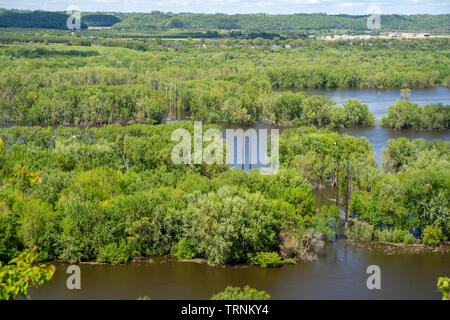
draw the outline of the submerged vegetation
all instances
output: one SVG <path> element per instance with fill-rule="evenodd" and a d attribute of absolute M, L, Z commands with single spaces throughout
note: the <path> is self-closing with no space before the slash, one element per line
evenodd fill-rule
<path fill-rule="evenodd" d="M 422 239 L 424 244 L 437 244 L 450 237 L 450 221 L 448 200 L 450 195 L 450 173 L 448 169 L 450 164 L 449 143 L 440 141 L 425 142 L 422 138 L 410 141 L 405 138 L 400 138 L 396 140 L 389 140 L 383 155 L 383 164 L 384 172 L 378 173 L 366 174 L 355 189 L 350 205 L 350 211 L 354 216 L 371 224 L 371 226 L 356 224 L 347 234 L 351 237 L 368 241 L 374 237 L 378 240 L 383 241 L 410 243 L 414 240 L 409 234 Z M 373 227 L 377 229 L 375 233 Z"/>
<path fill-rule="evenodd" d="M 84 16 L 86 24 L 92 27 L 112 27 L 112 30 L 83 30 L 72 34 L 61 30 L 2 29 L 0 36 L 0 121 L 7 126 L 0 131 L 0 298 L 27 297 L 27 286 L 43 284 L 52 277 L 54 270 L 34 262 L 56 259 L 73 263 L 84 261 L 120 264 L 137 258 L 170 254 L 181 260 L 199 260 L 218 265 L 248 263 L 265 268 L 276 268 L 283 264 L 312 259 L 325 242 L 336 241 L 341 219 L 340 207 L 348 194 L 351 220 L 346 236 L 355 241 L 437 246 L 449 239 L 450 155 L 449 142 L 401 139 L 388 140 L 379 169 L 369 139 L 333 132 L 328 129 L 375 125 L 376 120 L 366 104 L 351 98 L 340 105 L 325 97 L 303 93 L 303 89 L 365 88 L 381 90 L 388 89 L 449 87 L 448 38 L 410 39 L 365 39 L 322 41 L 307 38 L 310 32 L 296 30 L 305 22 L 313 28 L 323 21 L 331 27 L 348 25 L 358 31 L 363 17 L 305 15 L 301 17 L 245 15 L 233 16 L 152 13 L 148 15 L 132 14 L 103 15 L 91 14 Z M 257 171 L 245 172 L 220 164 L 175 165 L 171 159 L 173 130 L 181 128 L 194 132 L 192 121 L 163 124 L 167 117 L 177 120 L 202 120 L 204 132 L 223 123 L 241 126 L 264 124 L 284 127 L 280 136 L 280 171 L 274 175 L 260 175 Z M 420 107 L 402 97 L 381 120 L 382 125 L 397 129 L 449 129 L 449 106 L 438 103 Z M 60 28 L 64 14 L 57 14 L 58 25 L 43 20 L 44 25 L 36 25 L 36 20 L 48 16 L 42 12 L 24 13 L 0 10 L 0 26 Z M 416 20 L 423 19 L 432 30 L 449 15 L 419 17 L 391 16 L 382 27 L 401 26 L 407 29 L 423 28 Z M 270 294 L 247 287 L 228 287 L 212 299 L 270 299 Z M 326 186 L 339 187 L 337 205 L 316 208 L 312 191 Z M 31 18 L 19 25 L 8 25 L 19 13 Z M 448 279 L 438 281 L 444 297 L 448 297 Z M 138 25 L 142 30 L 131 30 L 131 25 Z"/>

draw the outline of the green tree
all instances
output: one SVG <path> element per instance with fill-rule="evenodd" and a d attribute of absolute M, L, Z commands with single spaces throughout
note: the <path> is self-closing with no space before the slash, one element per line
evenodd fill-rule
<path fill-rule="evenodd" d="M 0 262 L 0 299 L 5 300 L 10 300 L 15 299 L 18 295 L 29 299 L 28 288 L 34 286 L 39 286 L 50 281 L 55 271 L 54 265 L 36 265 L 34 264 L 37 258 L 36 247 L 32 250 L 26 250 L 17 257 L 13 259 L 7 264 L 2 266 Z"/>
<path fill-rule="evenodd" d="M 442 300 L 450 300 L 450 278 L 446 277 L 440 277 L 438 280 L 437 286 L 439 290 L 442 294 Z"/>

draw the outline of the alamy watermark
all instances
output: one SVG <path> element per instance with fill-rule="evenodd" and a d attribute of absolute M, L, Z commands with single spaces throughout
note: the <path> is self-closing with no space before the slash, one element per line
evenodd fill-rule
<path fill-rule="evenodd" d="M 268 129 L 257 129 L 251 128 L 244 131 L 243 129 L 225 129 L 225 140 L 222 132 L 217 129 L 208 129 L 203 134 L 202 121 L 194 121 L 194 130 L 193 149 L 192 144 L 191 133 L 186 129 L 180 128 L 173 131 L 170 139 L 179 143 L 173 147 L 171 156 L 173 163 L 177 165 L 184 164 L 216 164 L 243 165 L 247 164 L 251 165 L 258 166 L 261 174 L 266 175 L 277 174 L 279 167 L 279 129 L 270 129 L 270 158 L 268 150 Z M 226 157 L 224 157 L 224 141 L 225 143 Z M 249 153 L 246 157 L 246 149 Z"/>
<path fill-rule="evenodd" d="M 377 289 L 380 290 L 381 288 L 381 270 L 379 266 L 377 265 L 371 265 L 367 267 L 366 273 L 371 275 L 367 278 L 366 284 L 368 289 L 371 290 Z"/>
<path fill-rule="evenodd" d="M 370 15 L 367 20 L 367 28 L 371 30 L 380 30 L 381 28 L 381 12 L 380 8 L 376 5 L 370 5 L 367 9 L 366 13 Z"/>
<path fill-rule="evenodd" d="M 80 290 L 81 288 L 81 270 L 79 266 L 75 265 L 71 265 L 67 268 L 66 272 L 67 274 L 71 274 L 68 278 L 66 282 L 66 285 L 69 290 Z"/>
<path fill-rule="evenodd" d="M 72 5 L 67 8 L 66 12 L 69 17 L 67 18 L 66 25 L 69 30 L 80 30 L 81 28 L 81 11 L 79 7 L 77 6 Z"/>

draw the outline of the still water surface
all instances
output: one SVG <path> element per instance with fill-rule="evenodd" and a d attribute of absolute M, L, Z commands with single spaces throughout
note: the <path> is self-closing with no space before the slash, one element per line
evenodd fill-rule
<path fill-rule="evenodd" d="M 153 263 L 132 263 L 118 266 L 81 264 L 81 290 L 70 291 L 66 287 L 66 280 L 68 276 L 65 272 L 68 265 L 56 262 L 56 273 L 49 285 L 30 290 L 32 299 L 135 299 L 140 296 L 148 296 L 153 299 L 208 299 L 214 294 L 230 285 L 242 287 L 246 285 L 269 292 L 273 299 L 439 299 L 440 295 L 436 290 L 437 277 L 450 273 L 450 255 L 429 252 L 418 254 L 387 254 L 384 250 L 374 247 L 357 247 L 341 239 L 321 249 L 317 260 L 310 262 L 300 262 L 296 265 L 288 265 L 275 269 L 266 269 L 250 266 L 224 267 L 212 267 L 202 264 L 184 263 L 156 258 Z M 366 284 L 367 277 L 366 268 L 374 264 L 381 267 L 381 290 L 368 290 Z"/>
<path fill-rule="evenodd" d="M 347 134 L 358 137 L 363 136 L 367 138 L 372 145 L 375 153 L 377 162 L 381 164 L 382 151 L 386 146 L 387 140 L 403 137 L 410 139 L 422 138 L 428 141 L 435 139 L 440 139 L 444 141 L 450 141 L 450 130 L 417 130 L 413 129 L 405 130 L 394 130 L 390 128 L 383 127 L 378 124 L 376 126 L 370 127 L 354 127 L 342 129 L 332 129 L 334 131 Z M 342 106 L 347 100 L 353 98 L 357 99 L 362 103 L 367 104 L 370 111 L 380 120 L 382 116 L 386 114 L 389 106 L 395 104 L 397 100 L 401 99 L 400 90 L 385 90 L 355 89 L 337 89 L 332 90 L 309 90 L 301 91 L 311 95 L 322 95 L 335 101 L 337 104 Z M 423 89 L 411 91 L 408 101 L 415 103 L 421 106 L 432 103 L 441 103 L 445 105 L 450 105 L 450 90 L 446 88 L 436 88 L 432 89 Z"/>

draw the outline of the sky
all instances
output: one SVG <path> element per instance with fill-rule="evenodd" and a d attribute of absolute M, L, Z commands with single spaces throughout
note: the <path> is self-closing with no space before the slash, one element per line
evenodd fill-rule
<path fill-rule="evenodd" d="M 158 11 L 178 13 L 183 12 L 210 13 L 257 13 L 280 14 L 305 13 L 350 14 L 360 14 L 375 13 L 390 14 L 394 13 L 401 14 L 435 14 L 450 13 L 450 0 L 393 0 L 389 1 L 357 0 L 352 1 L 348 0 L 343 1 L 337 0 L 164 0 L 36 0 L 0 0 L 0 8 L 13 9 L 25 9 L 38 10 L 61 11 L 67 10 L 72 5 L 79 7 L 82 12 L 100 11 L 105 12 L 145 12 Z"/>

